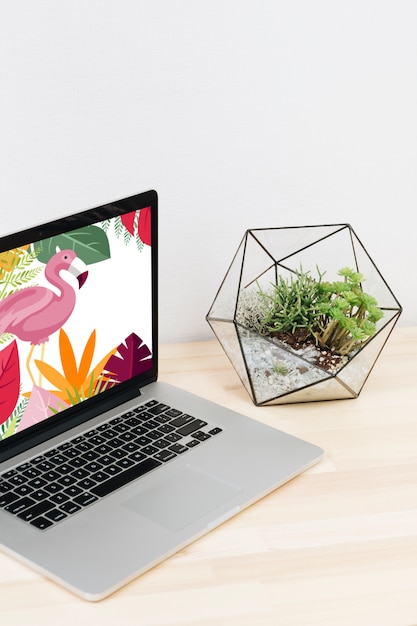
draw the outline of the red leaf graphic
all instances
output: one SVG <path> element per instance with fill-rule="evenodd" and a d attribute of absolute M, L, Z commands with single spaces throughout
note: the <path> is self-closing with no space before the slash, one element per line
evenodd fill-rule
<path fill-rule="evenodd" d="M 151 207 L 147 207 L 140 210 L 139 218 L 138 223 L 138 230 L 139 236 L 142 242 L 147 245 L 151 245 Z"/>
<path fill-rule="evenodd" d="M 114 382 L 119 383 L 129 379 L 134 376 L 151 368 L 152 362 L 150 350 L 136 334 L 134 332 L 125 339 L 125 343 L 121 343 L 118 348 L 118 353 L 110 357 L 105 366 L 106 376 Z"/>
<path fill-rule="evenodd" d="M 130 212 L 121 216 L 121 220 L 123 224 L 128 231 L 131 235 L 135 235 L 134 230 L 135 211 Z"/>
<path fill-rule="evenodd" d="M 17 345 L 15 340 L 14 340 L 0 352 L 0 424 L 4 423 L 11 415 L 18 401 L 20 385 L 20 371 Z"/>
<path fill-rule="evenodd" d="M 135 220 L 136 212 L 134 211 L 121 216 L 122 223 L 131 235 L 135 236 L 138 234 L 142 242 L 147 245 L 151 245 L 151 207 L 145 207 L 139 211 L 139 216 L 138 220 L 137 233 L 135 231 Z"/>

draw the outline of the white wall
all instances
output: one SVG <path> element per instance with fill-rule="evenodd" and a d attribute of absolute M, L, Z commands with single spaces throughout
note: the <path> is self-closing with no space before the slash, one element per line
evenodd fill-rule
<path fill-rule="evenodd" d="M 417 325 L 416 267 L 417 143 L 417 2 L 411 0 L 63 0 L 0 0 L 0 234 L 151 188 L 159 191 L 161 235 L 161 342 L 213 338 L 204 318 L 246 228 L 341 222 L 351 223 L 403 306 L 402 325 Z"/>

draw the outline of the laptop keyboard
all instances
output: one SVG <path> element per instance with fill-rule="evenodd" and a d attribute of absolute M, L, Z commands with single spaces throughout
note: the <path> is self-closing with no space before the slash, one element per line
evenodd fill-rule
<path fill-rule="evenodd" d="M 152 400 L 72 439 L 19 466 L 0 475 L 0 508 L 41 530 L 49 528 L 123 486 L 218 434 L 221 429 L 156 400 Z"/>

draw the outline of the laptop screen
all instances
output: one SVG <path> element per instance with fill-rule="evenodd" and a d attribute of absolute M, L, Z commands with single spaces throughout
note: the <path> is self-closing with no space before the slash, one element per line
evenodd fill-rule
<path fill-rule="evenodd" d="M 104 398 L 110 398 L 155 378 L 156 366 L 153 287 L 156 280 L 154 240 L 157 202 L 155 192 L 148 192 L 0 239 L 0 447 L 31 432 L 40 432 Z"/>

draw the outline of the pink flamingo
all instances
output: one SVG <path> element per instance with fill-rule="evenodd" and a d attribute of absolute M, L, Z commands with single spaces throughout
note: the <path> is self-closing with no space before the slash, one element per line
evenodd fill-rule
<path fill-rule="evenodd" d="M 51 335 L 61 328 L 71 315 L 76 302 L 76 295 L 72 286 L 59 275 L 61 271 L 66 270 L 76 277 L 81 288 L 87 279 L 88 273 L 83 262 L 78 258 L 73 250 L 58 250 L 57 253 L 47 262 L 45 269 L 45 276 L 49 283 L 60 291 L 59 295 L 50 289 L 42 286 L 27 287 L 7 296 L 0 304 L 0 335 L 6 332 L 14 334 L 23 341 L 30 342 L 31 346 L 26 364 L 30 377 L 35 385 L 35 381 L 29 366 L 35 345 L 42 345 L 42 360 L 45 344 Z"/>

